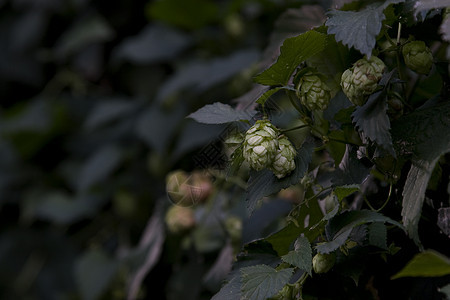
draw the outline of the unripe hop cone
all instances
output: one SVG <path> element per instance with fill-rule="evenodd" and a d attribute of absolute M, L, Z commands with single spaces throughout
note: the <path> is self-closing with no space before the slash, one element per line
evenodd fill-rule
<path fill-rule="evenodd" d="M 170 207 L 166 213 L 165 217 L 165 221 L 168 229 L 170 233 L 179 234 L 184 233 L 195 226 L 195 221 L 194 210 L 188 207 L 174 205 Z"/>
<path fill-rule="evenodd" d="M 372 94 L 377 88 L 378 83 L 381 78 L 386 67 L 384 63 L 380 59 L 375 56 L 371 56 L 371 59 L 363 58 L 354 63 L 352 67 L 343 73 L 341 79 L 341 86 L 343 91 L 353 104 L 361 106 L 365 104 L 368 95 Z"/>
<path fill-rule="evenodd" d="M 427 74 L 430 72 L 433 62 L 433 57 L 431 51 L 425 44 L 423 41 L 412 41 L 412 42 L 405 44 L 402 49 L 402 52 L 406 66 L 412 70 L 420 74 Z"/>
<path fill-rule="evenodd" d="M 286 136 L 282 135 L 278 139 L 279 148 L 275 157 L 272 165 L 270 169 L 272 170 L 276 177 L 280 179 L 284 177 L 290 173 L 294 170 L 296 166 L 294 161 L 297 154 L 297 151 Z"/>
<path fill-rule="evenodd" d="M 312 74 L 305 74 L 301 79 L 297 88 L 297 95 L 300 99 L 302 105 L 306 106 L 310 111 L 317 110 L 322 110 L 326 109 L 329 103 L 331 96 L 331 91 L 327 84 L 322 80 L 320 76 Z"/>
<path fill-rule="evenodd" d="M 259 120 L 247 131 L 243 145 L 243 158 L 249 163 L 250 167 L 258 171 L 271 166 L 277 153 L 278 147 L 278 129 L 267 120 Z"/>
<path fill-rule="evenodd" d="M 334 253 L 325 254 L 319 253 L 317 253 L 313 258 L 313 268 L 314 272 L 318 274 L 323 273 L 327 273 L 334 265 L 336 260 L 335 255 Z"/>

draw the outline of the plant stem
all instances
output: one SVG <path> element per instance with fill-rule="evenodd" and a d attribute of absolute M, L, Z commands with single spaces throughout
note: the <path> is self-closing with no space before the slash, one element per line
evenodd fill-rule
<path fill-rule="evenodd" d="M 307 124 L 302 124 L 304 125 L 300 125 L 292 128 L 281 130 L 281 133 L 283 133 L 295 130 L 305 128 L 310 126 Z"/>

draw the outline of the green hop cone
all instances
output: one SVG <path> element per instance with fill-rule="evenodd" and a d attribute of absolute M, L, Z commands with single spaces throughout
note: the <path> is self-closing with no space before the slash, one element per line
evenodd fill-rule
<path fill-rule="evenodd" d="M 326 273 L 334 266 L 336 258 L 334 253 L 325 254 L 319 253 L 317 253 L 313 258 L 313 268 L 314 272 L 318 274 L 322 273 Z"/>
<path fill-rule="evenodd" d="M 402 52 L 406 66 L 412 70 L 420 74 L 427 74 L 430 72 L 433 62 L 433 57 L 431 51 L 425 44 L 423 41 L 413 41 L 403 46 Z"/>
<path fill-rule="evenodd" d="M 272 165 L 270 169 L 272 170 L 276 177 L 280 179 L 284 177 L 290 173 L 295 169 L 296 165 L 294 160 L 297 154 L 296 150 L 287 137 L 281 135 L 278 140 L 279 147 L 275 157 Z"/>
<path fill-rule="evenodd" d="M 361 106 L 365 104 L 369 95 L 373 93 L 377 88 L 378 83 L 381 78 L 386 67 L 384 63 L 378 58 L 372 55 L 370 59 L 364 58 L 355 62 L 351 68 L 346 70 L 342 75 L 341 80 L 341 86 L 343 91 L 353 104 Z"/>
<path fill-rule="evenodd" d="M 317 110 L 322 110 L 326 109 L 329 103 L 331 96 L 331 91 L 327 84 L 322 80 L 320 76 L 309 73 L 305 75 L 301 78 L 298 86 L 297 87 L 297 95 L 301 101 L 302 105 L 306 106 L 310 111 Z"/>
<path fill-rule="evenodd" d="M 278 150 L 278 129 L 267 120 L 258 120 L 246 133 L 243 145 L 243 155 L 245 160 L 249 163 L 250 167 L 258 171 L 270 166 L 273 162 Z"/>

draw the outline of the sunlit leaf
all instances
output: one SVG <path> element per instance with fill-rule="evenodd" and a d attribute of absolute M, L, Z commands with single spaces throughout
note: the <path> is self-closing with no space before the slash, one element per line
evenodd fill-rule
<path fill-rule="evenodd" d="M 433 250 L 426 250 L 414 256 L 407 264 L 403 269 L 396 274 L 391 277 L 394 279 L 405 277 L 438 277 L 448 275 L 450 274 L 450 259 L 442 254 Z"/>

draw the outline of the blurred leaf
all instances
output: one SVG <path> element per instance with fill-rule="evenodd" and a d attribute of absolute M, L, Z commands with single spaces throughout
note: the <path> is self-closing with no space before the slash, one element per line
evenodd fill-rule
<path fill-rule="evenodd" d="M 287 254 L 282 256 L 283 261 L 299 268 L 307 272 L 308 274 L 312 275 L 312 251 L 310 243 L 306 237 L 301 236 L 294 242 L 294 249 Z"/>
<path fill-rule="evenodd" d="M 116 262 L 105 254 L 102 250 L 90 250 L 82 255 L 77 262 L 75 268 L 75 277 L 83 300 L 94 300 L 99 298 L 106 289 L 110 283 L 117 270 L 118 266 Z"/>
<path fill-rule="evenodd" d="M 164 153 L 170 141 L 175 133 L 175 131 L 181 121 L 186 115 L 184 106 L 180 105 L 169 111 L 164 110 L 157 105 L 153 105 L 153 106 L 145 110 L 138 115 L 137 118 L 135 130 L 138 137 L 142 139 L 150 148 L 154 149 L 160 153 Z"/>
<path fill-rule="evenodd" d="M 327 14 L 329 17 L 325 24 L 328 26 L 328 34 L 335 34 L 336 41 L 341 42 L 350 48 L 353 47 L 369 57 L 370 57 L 376 42 L 376 38 L 380 31 L 382 26 L 382 22 L 385 18 L 383 12 L 386 7 L 392 4 L 404 2 L 404 0 L 391 0 L 371 5 L 359 12 L 349 11 L 341 11 L 333 10 Z"/>
<path fill-rule="evenodd" d="M 448 7 L 450 6 L 450 1 L 448 0 L 431 0 L 433 1 L 425 0 L 418 0 L 420 1 L 415 1 L 415 5 L 414 6 L 416 13 L 417 14 L 422 11 L 425 10 L 429 10 Z"/>
<path fill-rule="evenodd" d="M 438 209 L 438 217 L 437 224 L 444 234 L 450 237 L 450 207 L 443 207 Z"/>
<path fill-rule="evenodd" d="M 297 156 L 295 158 L 296 169 L 289 175 L 279 180 L 270 170 L 254 171 L 250 172 L 250 177 L 248 181 L 247 194 L 247 204 L 248 212 L 251 214 L 257 205 L 258 201 L 265 196 L 268 196 L 292 185 L 299 183 L 302 177 L 306 174 L 311 160 L 314 147 L 314 142 L 308 138 L 297 152 Z"/>
<path fill-rule="evenodd" d="M 120 163 L 122 159 L 122 150 L 114 145 L 106 145 L 92 154 L 83 165 L 78 175 L 77 189 L 80 191 L 86 191 L 95 184 L 96 184 L 107 178 L 116 168 Z"/>
<path fill-rule="evenodd" d="M 103 101 L 96 105 L 90 112 L 83 126 L 88 129 L 94 129 L 105 125 L 116 120 L 128 115 L 136 109 L 139 105 L 139 103 L 135 101 L 118 98 L 114 98 L 106 101 Z"/>
<path fill-rule="evenodd" d="M 450 259 L 442 254 L 436 251 L 432 250 L 425 250 L 412 258 L 403 269 L 391 277 L 391 279 L 395 279 L 405 277 L 438 277 L 448 275 L 450 274 Z"/>
<path fill-rule="evenodd" d="M 20 18 L 18 18 L 15 24 L 11 30 L 11 42 L 9 46 L 13 52 L 25 53 L 31 49 L 37 46 L 41 39 L 42 39 L 45 32 L 48 21 L 47 17 L 44 11 L 38 10 L 30 10 L 23 13 Z"/>
<path fill-rule="evenodd" d="M 214 60 L 196 60 L 188 62 L 177 70 L 174 75 L 165 82 L 158 90 L 156 98 L 156 102 L 162 102 L 167 98 L 183 90 L 186 90 L 192 93 L 200 93 L 205 91 L 213 86 L 218 84 L 230 78 L 256 61 L 259 56 L 259 51 L 252 49 L 248 49 L 235 52 L 226 57 L 213 59 Z"/>
<path fill-rule="evenodd" d="M 53 191 L 43 194 L 30 194 L 24 203 L 23 212 L 25 218 L 35 218 L 52 222 L 59 224 L 69 224 L 94 215 L 98 208 L 103 202 L 101 198 L 85 195 L 80 195 L 77 197 L 71 197 L 66 193 L 58 191 Z"/>
<path fill-rule="evenodd" d="M 450 17 L 447 16 L 443 21 L 440 27 L 440 32 L 444 41 L 450 42 Z M 446 1 L 449 2 L 449 4 L 446 6 L 450 6 L 450 5 L 450 1 Z"/>
<path fill-rule="evenodd" d="M 227 242 L 227 243 L 221 250 L 216 260 L 213 265 L 203 277 L 203 283 L 211 290 L 220 290 L 220 285 L 223 279 L 225 279 L 227 275 L 231 270 L 234 259 L 233 248 L 231 242 Z"/>
<path fill-rule="evenodd" d="M 111 40 L 115 34 L 113 30 L 102 16 L 98 14 L 92 14 L 78 20 L 69 30 L 65 32 L 56 44 L 55 53 L 60 58 L 65 58 L 79 51 L 88 45 L 96 43 L 102 43 Z"/>
<path fill-rule="evenodd" d="M 275 86 L 279 85 L 283 86 L 287 85 L 292 74 L 301 62 L 318 53 L 325 48 L 326 41 L 326 37 L 325 35 L 315 31 L 309 31 L 296 37 L 286 39 L 281 47 L 281 53 L 276 62 L 267 69 L 255 77 L 256 82 L 264 85 Z"/>
<path fill-rule="evenodd" d="M 387 243 L 387 229 L 385 225 L 383 223 L 379 222 L 374 222 L 368 226 L 369 242 L 369 244 L 380 248 L 386 250 L 388 250 Z"/>
<path fill-rule="evenodd" d="M 450 299 L 450 284 L 448 284 L 444 286 L 440 288 L 439 287 L 439 292 L 443 293 L 447 298 L 448 299 Z"/>
<path fill-rule="evenodd" d="M 255 266 L 246 267 L 241 269 L 241 279 L 242 283 L 241 292 L 244 298 L 258 300 L 265 300 L 275 295 L 284 285 L 288 283 L 294 269 L 290 268 L 279 270 L 279 271 L 266 265 L 257 265 Z"/>
<path fill-rule="evenodd" d="M 150 3 L 147 9 L 147 14 L 149 18 L 163 21 L 173 25 L 182 27 L 188 29 L 198 29 L 218 19 L 218 8 L 216 4 L 206 0 L 165 0 L 163 1 L 157 1 Z"/>
<path fill-rule="evenodd" d="M 190 45 L 192 38 L 185 34 L 170 27 L 158 25 L 147 25 L 138 35 L 125 39 L 116 49 L 113 55 L 113 59 L 121 61 L 126 60 L 136 64 L 147 64 L 169 60 L 175 57 Z"/>
<path fill-rule="evenodd" d="M 51 108 L 48 102 L 41 98 L 37 98 L 30 101 L 25 105 L 18 105 L 9 111 L 10 116 L 3 114 L 0 119 L 0 131 L 2 134 L 9 133 L 14 133 L 23 131 L 36 132 L 44 132 L 49 130 L 52 123 Z"/>
<path fill-rule="evenodd" d="M 220 124 L 227 123 L 244 120 L 249 120 L 253 117 L 256 112 L 252 110 L 248 111 L 237 110 L 229 105 L 218 102 L 206 105 L 195 112 L 187 116 L 193 119 L 200 123 L 209 124 Z"/>

